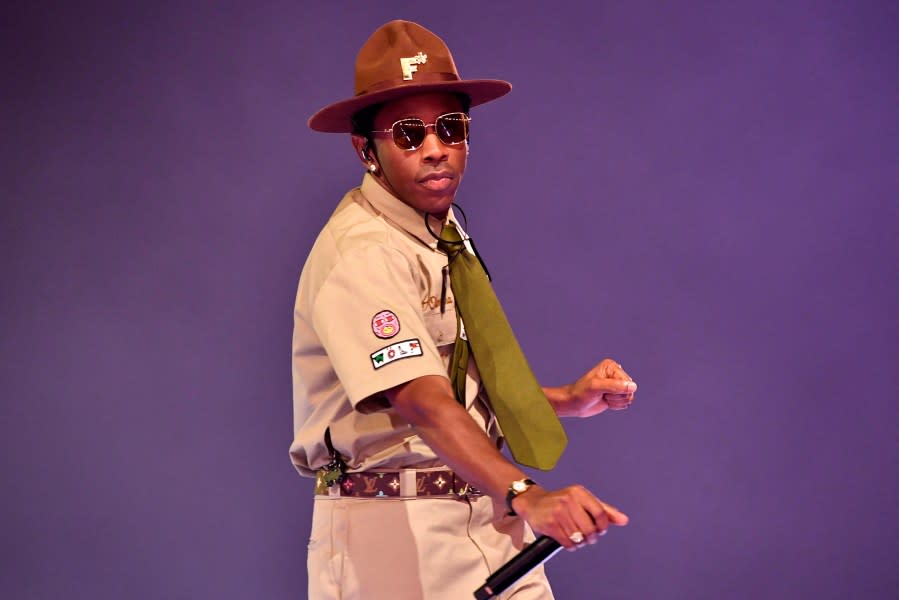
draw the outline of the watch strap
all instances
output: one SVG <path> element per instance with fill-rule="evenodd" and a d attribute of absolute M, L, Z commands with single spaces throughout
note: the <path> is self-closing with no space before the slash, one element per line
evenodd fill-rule
<path fill-rule="evenodd" d="M 536 485 L 535 481 L 529 478 L 526 478 L 514 481 L 509 487 L 505 498 L 508 511 L 507 516 L 517 516 L 517 514 L 513 508 L 512 503 L 513 499 L 534 485 Z M 519 491 L 515 489 L 515 484 L 524 484 L 524 489 Z"/>

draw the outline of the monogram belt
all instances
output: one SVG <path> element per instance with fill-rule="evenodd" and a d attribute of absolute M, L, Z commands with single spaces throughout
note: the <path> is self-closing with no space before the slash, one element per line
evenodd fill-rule
<path fill-rule="evenodd" d="M 365 472 L 344 473 L 329 486 L 325 479 L 326 472 L 318 471 L 316 478 L 316 495 L 335 497 L 362 497 L 366 498 L 395 497 L 401 498 L 442 496 L 447 497 L 472 497 L 484 494 L 470 485 L 449 469 L 424 470 L 402 469 L 402 470 L 382 472 L 377 471 Z"/>

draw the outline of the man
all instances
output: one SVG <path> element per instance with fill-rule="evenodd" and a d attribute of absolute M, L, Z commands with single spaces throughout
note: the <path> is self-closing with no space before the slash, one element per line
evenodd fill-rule
<path fill-rule="evenodd" d="M 356 96 L 324 108 L 309 119 L 312 130 L 351 134 L 353 146 L 366 170 L 361 186 L 345 195 L 316 241 L 302 273 L 297 294 L 293 342 L 294 430 L 291 459 L 301 474 L 318 478 L 308 559 L 310 598 L 468 599 L 492 572 L 534 539 L 531 529 L 552 537 L 569 550 L 597 541 L 610 524 L 625 525 L 628 517 L 578 485 L 550 492 L 532 481 L 498 450 L 512 431 L 529 417 L 520 411 L 499 424 L 496 417 L 501 398 L 487 395 L 495 375 L 481 379 L 477 361 L 486 356 L 476 344 L 475 312 L 463 307 L 462 271 L 452 243 L 471 260 L 471 242 L 446 238 L 449 226 L 465 240 L 452 205 L 468 159 L 468 108 L 501 97 L 512 88 L 506 81 L 461 79 L 445 42 L 414 22 L 393 21 L 376 30 L 356 57 Z M 637 386 L 615 361 L 605 359 L 572 385 L 541 389 L 537 408 L 562 416 L 591 416 L 610 408 L 627 408 Z M 521 599 L 553 598 L 542 569 L 536 569 L 502 597 Z M 533 377 L 525 364 L 512 378 Z M 459 358 L 470 346 L 475 358 Z"/>

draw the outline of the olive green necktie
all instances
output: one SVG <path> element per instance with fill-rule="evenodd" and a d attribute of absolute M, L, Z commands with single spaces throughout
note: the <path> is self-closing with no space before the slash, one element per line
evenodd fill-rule
<path fill-rule="evenodd" d="M 479 258 L 467 249 L 455 224 L 449 221 L 442 229 L 438 245 L 449 257 L 449 272 L 456 310 L 464 324 L 467 341 L 458 337 L 450 369 L 450 375 L 457 398 L 464 404 L 465 375 L 467 368 L 469 346 L 476 360 L 481 379 L 512 455 L 518 463 L 547 471 L 555 465 L 568 442 L 563 428 L 523 355 Z"/>

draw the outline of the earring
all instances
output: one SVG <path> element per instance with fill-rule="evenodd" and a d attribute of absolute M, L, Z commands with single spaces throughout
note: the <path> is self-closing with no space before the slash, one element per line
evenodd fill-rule
<path fill-rule="evenodd" d="M 367 171 L 373 175 L 377 174 L 378 170 L 378 166 L 374 163 L 372 162 L 368 164 Z"/>

